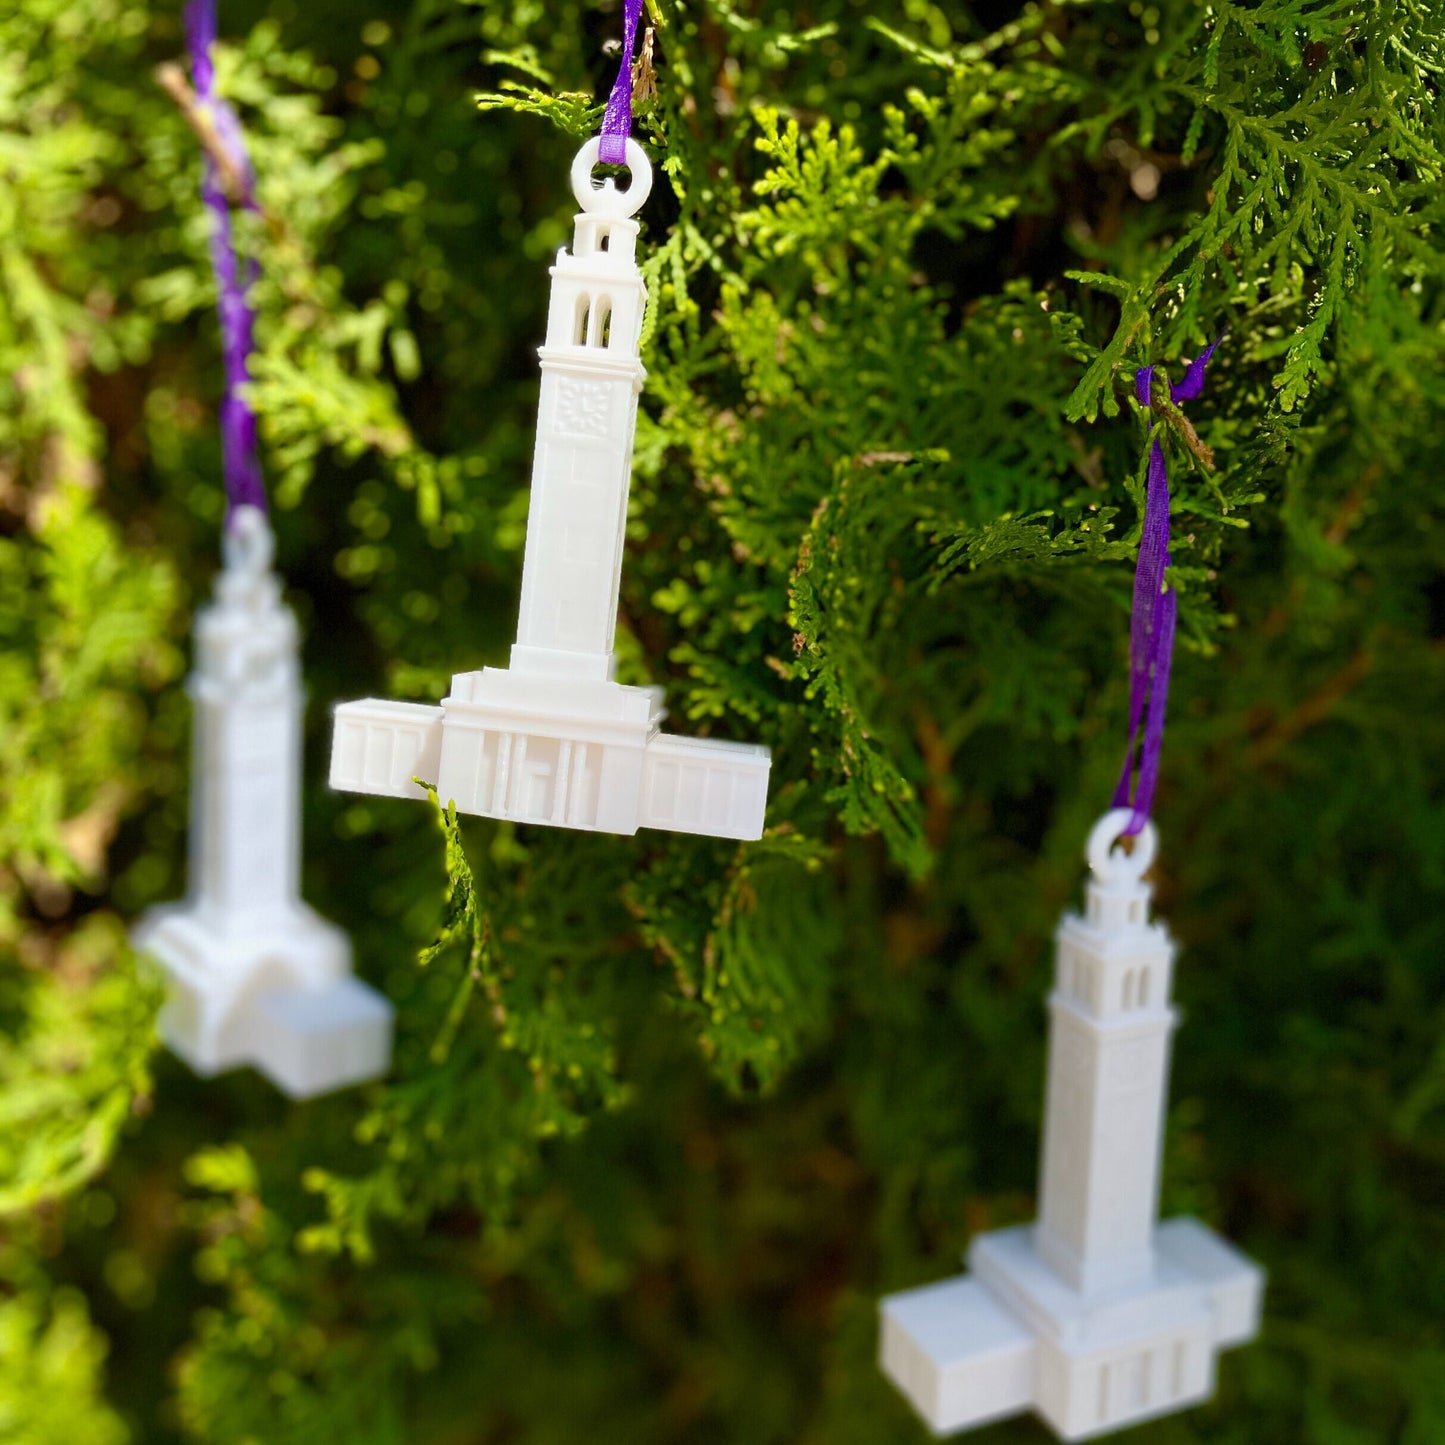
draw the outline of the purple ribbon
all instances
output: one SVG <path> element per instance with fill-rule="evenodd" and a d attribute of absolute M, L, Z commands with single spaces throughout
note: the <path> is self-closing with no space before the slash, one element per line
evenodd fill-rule
<path fill-rule="evenodd" d="M 215 158 L 205 154 L 201 197 L 212 218 L 210 248 L 217 289 L 225 368 L 225 393 L 219 409 L 229 519 L 237 506 L 248 505 L 266 511 L 266 495 L 258 458 L 256 416 L 239 392 L 249 379 L 249 360 L 254 348 L 254 313 L 246 297 L 259 272 L 254 258 L 248 262 L 243 281 L 233 242 L 231 208 Z M 236 174 L 242 180 L 244 208 L 260 214 L 254 194 L 253 175 L 239 121 L 232 107 L 216 94 L 212 49 L 217 37 L 216 0 L 190 0 L 185 15 L 195 91 Z"/>
<path fill-rule="evenodd" d="M 1157 785 L 1177 617 L 1176 592 L 1165 587 L 1165 572 L 1169 564 L 1170 504 L 1166 462 L 1160 441 L 1151 442 L 1147 480 L 1145 516 L 1135 577 L 1131 614 L 1129 732 L 1125 761 L 1112 806 L 1131 808 L 1133 815 L 1122 836 L 1138 835 L 1149 818 Z M 1222 336 L 1190 363 L 1180 384 L 1170 387 L 1170 399 L 1176 404 L 1197 398 L 1203 391 L 1206 367 Z M 1136 395 L 1143 406 L 1152 407 L 1153 364 L 1136 373 Z"/>
<path fill-rule="evenodd" d="M 632 59 L 643 0 L 624 0 L 624 34 L 620 69 L 608 100 L 600 133 L 599 161 L 608 164 L 626 164 L 626 144 L 631 132 L 632 118 Z"/>

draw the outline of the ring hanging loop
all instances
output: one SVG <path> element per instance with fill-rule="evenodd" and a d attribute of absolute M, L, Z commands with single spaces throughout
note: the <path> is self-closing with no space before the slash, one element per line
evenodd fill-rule
<path fill-rule="evenodd" d="M 1158 832 L 1152 821 L 1146 821 L 1140 832 L 1134 836 L 1134 849 L 1129 854 L 1115 848 L 1135 816 L 1132 808 L 1114 808 L 1100 818 L 1091 831 L 1086 848 L 1086 856 L 1092 872 L 1100 882 L 1131 883 L 1140 881 L 1155 860 L 1158 847 Z"/>
<path fill-rule="evenodd" d="M 629 138 L 626 143 L 626 165 L 631 174 L 631 184 L 626 191 L 619 190 L 611 177 L 598 181 L 593 180 L 592 171 L 599 162 L 601 137 L 592 137 L 584 143 L 574 159 L 570 174 L 572 189 L 580 207 L 584 212 L 608 219 L 628 219 L 641 209 L 651 191 L 653 180 L 652 166 L 641 145 Z"/>

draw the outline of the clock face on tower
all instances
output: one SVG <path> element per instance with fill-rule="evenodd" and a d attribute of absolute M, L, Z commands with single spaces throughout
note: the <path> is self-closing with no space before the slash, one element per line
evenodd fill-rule
<path fill-rule="evenodd" d="M 600 440 L 608 437 L 613 409 L 613 389 L 606 382 L 584 379 L 564 378 L 559 380 L 557 391 L 557 423 L 559 432 L 565 436 L 585 440 Z"/>

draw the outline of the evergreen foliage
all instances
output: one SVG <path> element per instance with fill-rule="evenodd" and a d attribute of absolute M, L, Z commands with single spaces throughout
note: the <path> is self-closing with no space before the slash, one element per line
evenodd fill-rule
<path fill-rule="evenodd" d="M 970 1234 L 1032 1213 L 1050 929 L 1080 886 L 1082 839 L 1107 802 L 1123 751 L 1128 603 L 1150 428 L 1170 451 L 1181 632 L 1159 802 L 1161 909 L 1183 946 L 1164 1207 L 1206 1215 L 1271 1270 L 1263 1340 L 1225 1361 L 1216 1404 L 1140 1430 L 1150 1442 L 1435 1442 L 1445 1437 L 1445 647 L 1445 535 L 1435 494 L 1445 442 L 1444 14 L 1427 0 L 989 0 L 763 7 L 722 0 L 654 0 L 653 86 L 637 125 L 664 172 L 644 214 L 647 366 L 618 642 L 623 680 L 663 682 L 679 730 L 768 741 L 775 758 L 767 837 L 746 847 L 652 833 L 627 840 L 501 825 L 325 789 L 329 702 L 366 693 L 436 699 L 452 671 L 503 661 L 515 619 L 548 258 L 568 237 L 571 150 L 599 122 L 620 14 L 568 0 L 241 0 L 223 5 L 218 81 L 248 127 L 263 215 L 238 227 L 262 265 L 254 384 L 284 572 L 308 636 L 307 897 L 354 934 L 360 969 L 398 1005 L 397 1063 L 386 1082 L 296 1106 L 245 1074 L 203 1084 L 155 1047 L 156 980 L 125 946 L 124 923 L 183 889 L 189 715 L 182 688 L 190 617 L 211 584 L 223 503 L 215 406 L 222 379 L 194 134 L 153 70 L 181 53 L 180 7 L 140 0 L 9 0 L 0 37 L 0 1440 L 305 1445 L 488 1441 L 858 1445 L 925 1438 L 873 1365 L 880 1294 L 954 1271 Z M 1132 400 L 1139 365 L 1180 366 L 1228 329 L 1190 423 Z M 979 1433 L 982 1442 L 1044 1439 L 1027 1420 Z"/>

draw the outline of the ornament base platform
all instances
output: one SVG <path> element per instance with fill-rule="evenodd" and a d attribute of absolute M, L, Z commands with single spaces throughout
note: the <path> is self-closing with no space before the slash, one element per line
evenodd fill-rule
<path fill-rule="evenodd" d="M 881 1365 L 937 1436 L 950 1434 L 1033 1409 L 1065 1441 L 1083 1440 L 1202 1402 L 1213 1394 L 1218 1351 L 1250 1340 L 1258 1330 L 1264 1275 L 1255 1264 L 1196 1220 L 1181 1217 L 1164 1223 L 1155 1232 L 1155 1269 L 1135 1285 L 1084 1294 L 1069 1287 L 1034 1251 L 1032 1226 L 1003 1230 L 980 1237 L 969 1251 L 971 1274 L 890 1296 L 882 1302 Z"/>
<path fill-rule="evenodd" d="M 770 764 L 767 747 L 662 734 L 661 689 L 627 686 L 605 679 L 548 678 L 491 668 L 453 676 L 451 693 L 440 706 L 370 699 L 337 706 L 330 780 L 333 788 L 397 797 L 424 797 L 412 779 L 420 776 L 463 813 L 592 831 L 633 834 L 642 826 L 742 839 L 761 836 Z"/>
<path fill-rule="evenodd" d="M 348 936 L 303 904 L 258 930 L 238 932 L 186 904 L 162 907 L 147 915 L 136 932 L 136 945 L 158 961 L 167 978 L 168 994 L 159 1025 L 167 1046 L 198 1075 L 206 1078 L 240 1067 L 253 1066 L 293 1099 L 311 1098 L 386 1074 L 390 1061 L 393 1012 L 389 1002 L 350 974 L 351 954 Z"/>

